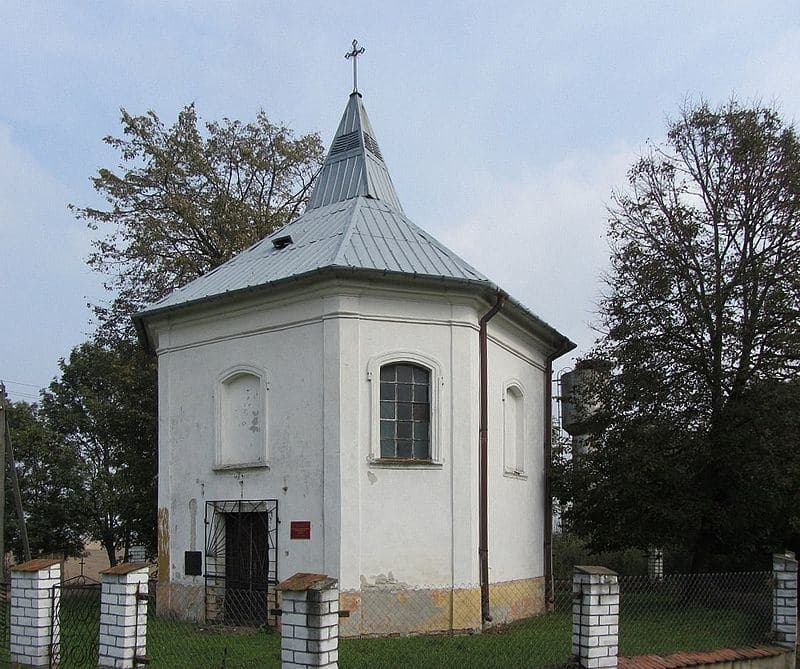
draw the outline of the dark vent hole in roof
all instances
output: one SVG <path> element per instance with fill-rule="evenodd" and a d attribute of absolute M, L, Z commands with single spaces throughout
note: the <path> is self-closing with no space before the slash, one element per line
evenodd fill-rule
<path fill-rule="evenodd" d="M 336 138 L 331 147 L 330 154 L 332 155 L 348 151 L 359 147 L 359 135 L 358 131 L 354 131 L 340 136 L 341 137 Z"/>
<path fill-rule="evenodd" d="M 365 132 L 364 135 L 365 145 L 368 150 L 381 160 L 383 160 L 382 155 L 379 149 L 377 142 L 370 135 Z"/>
<path fill-rule="evenodd" d="M 273 239 L 272 242 L 273 246 L 277 249 L 282 249 L 289 245 L 293 242 L 291 235 L 286 235 Z"/>

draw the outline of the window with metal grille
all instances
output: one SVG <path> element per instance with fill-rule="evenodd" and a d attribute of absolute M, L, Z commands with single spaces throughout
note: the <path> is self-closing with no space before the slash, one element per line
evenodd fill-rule
<path fill-rule="evenodd" d="M 380 458 L 385 459 L 400 459 L 431 460 L 430 406 L 431 374 L 429 370 L 416 365 L 405 363 L 383 365 L 380 369 Z"/>

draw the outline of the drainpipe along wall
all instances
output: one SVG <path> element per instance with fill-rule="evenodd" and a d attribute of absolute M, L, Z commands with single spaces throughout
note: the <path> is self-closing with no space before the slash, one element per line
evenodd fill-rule
<path fill-rule="evenodd" d="M 480 398 L 479 455 L 479 557 L 481 601 L 481 614 L 483 622 L 491 622 L 489 599 L 488 551 L 488 394 L 488 366 L 487 362 L 488 344 L 487 324 L 500 310 L 504 305 L 508 296 L 502 292 L 497 292 L 494 306 L 479 320 Z"/>

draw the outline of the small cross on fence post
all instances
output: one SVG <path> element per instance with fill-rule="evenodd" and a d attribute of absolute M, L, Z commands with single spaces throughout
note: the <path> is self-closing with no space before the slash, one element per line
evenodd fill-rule
<path fill-rule="evenodd" d="M 346 59 L 353 58 L 353 79 L 354 83 L 353 90 L 354 94 L 358 92 L 357 83 L 357 57 L 365 52 L 365 47 L 358 47 L 358 43 L 355 38 L 352 43 L 352 50 L 344 55 Z"/>

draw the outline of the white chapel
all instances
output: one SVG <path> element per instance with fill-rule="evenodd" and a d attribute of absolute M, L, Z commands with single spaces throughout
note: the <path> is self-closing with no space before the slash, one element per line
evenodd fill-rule
<path fill-rule="evenodd" d="M 157 355 L 159 384 L 158 607 L 189 619 L 274 622 L 275 584 L 297 572 L 325 573 L 339 580 L 341 607 L 351 613 L 341 620 L 341 635 L 475 629 L 535 613 L 543 609 L 550 582 L 550 502 L 546 468 L 549 457 L 551 362 L 575 345 L 406 217 L 359 92 L 350 95 L 306 211 L 290 224 L 135 316 L 143 344 Z"/>

